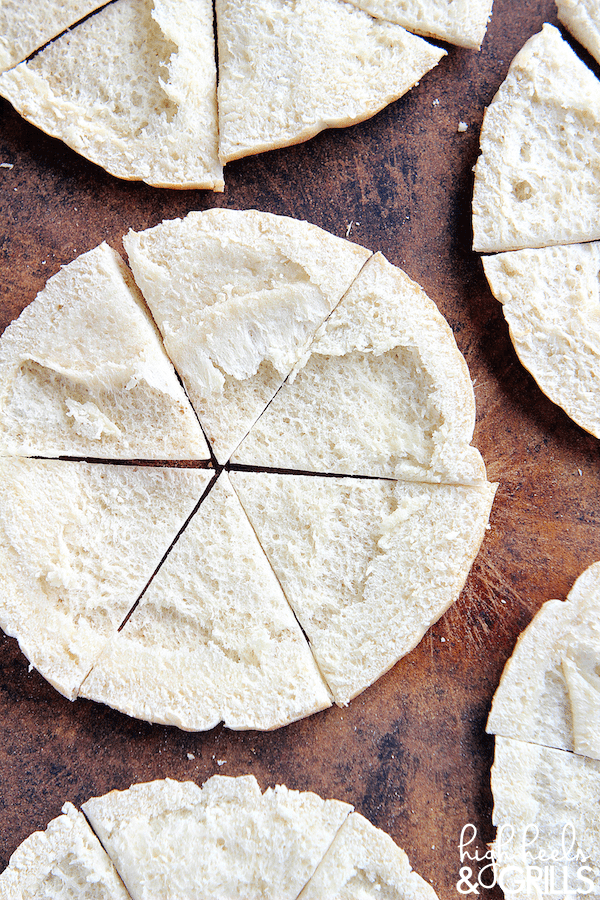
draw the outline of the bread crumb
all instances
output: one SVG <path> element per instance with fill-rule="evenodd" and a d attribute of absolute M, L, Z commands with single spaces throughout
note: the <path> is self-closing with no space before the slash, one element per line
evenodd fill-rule
<path fill-rule="evenodd" d="M 441 642 L 445 642 L 446 641 L 445 637 L 441 637 Z"/>
<path fill-rule="evenodd" d="M 222 766 L 222 765 L 226 764 L 226 760 L 218 760 L 220 759 L 216 760 L 218 766 Z"/>
<path fill-rule="evenodd" d="M 14 168 L 14 164 L 3 162 L 4 163 L 0 163 L 0 168 L 3 168 L 10 169 Z"/>
<path fill-rule="evenodd" d="M 347 226 L 345 236 L 349 238 L 353 226 L 359 226 L 361 222 L 355 221 L 350 221 Z"/>
<path fill-rule="evenodd" d="M 191 760 L 189 761 L 195 760 L 196 756 L 192 753 L 188 752 L 187 755 L 188 760 Z"/>
<path fill-rule="evenodd" d="M 440 102 L 438 98 L 437 98 L 433 100 L 433 106 L 439 106 Z"/>
<path fill-rule="evenodd" d="M 581 477 L 582 475 L 583 474 L 581 469 L 579 467 L 578 469 L 578 473 Z"/>
<path fill-rule="evenodd" d="M 457 127 L 457 131 L 458 133 L 462 133 L 466 132 L 468 128 L 468 124 L 464 121 L 460 121 Z"/>

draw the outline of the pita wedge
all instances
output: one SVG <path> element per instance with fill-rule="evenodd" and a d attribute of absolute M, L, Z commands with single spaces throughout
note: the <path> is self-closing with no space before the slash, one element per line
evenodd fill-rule
<path fill-rule="evenodd" d="M 141 233 L 131 232 L 123 239 L 133 272 L 162 334 L 168 354 L 176 366 L 219 462 L 225 464 L 308 346 L 317 328 L 341 299 L 371 252 L 305 222 L 258 212 L 214 209 L 203 213 L 190 213 L 186 218 L 169 221 Z"/>
<path fill-rule="evenodd" d="M 116 252 L 104 243 L 61 269 L 22 314 L 6 329 L 0 340 L 0 455 L 56 457 L 60 455 L 120 459 L 209 459 L 209 450 L 196 417 L 168 359 L 159 336 L 127 267 Z"/>
<path fill-rule="evenodd" d="M 319 330 L 309 350 L 232 457 L 234 463 L 341 474 L 367 475 L 436 482 L 475 483 L 485 481 L 485 469 L 479 452 L 469 445 L 473 434 L 475 408 L 473 390 L 466 364 L 458 349 L 449 326 L 420 287 L 378 253 L 369 260 L 338 307 Z"/>
<path fill-rule="evenodd" d="M 531 250 L 514 251 L 483 258 L 484 269 L 494 296 L 503 304 L 503 312 L 508 323 L 512 340 L 520 360 L 531 373 L 545 394 L 581 426 L 600 438 L 600 243 L 593 242 Z"/>
<path fill-rule="evenodd" d="M 600 762 L 562 751 L 497 736 L 491 779 L 494 802 L 493 821 L 499 831 L 492 847 L 497 862 L 496 875 L 506 897 L 516 900 L 539 900 L 550 897 L 570 897 L 584 894 L 593 900 L 600 898 Z"/>
<path fill-rule="evenodd" d="M 320 668 L 337 704 L 345 705 L 417 645 L 423 635 L 459 595 L 483 538 L 496 486 L 485 483 L 475 486 L 403 483 L 368 480 L 235 472 L 230 477 L 266 554 L 307 637 Z"/>
<path fill-rule="evenodd" d="M 408 858 L 387 834 L 376 828 L 364 817 L 354 812 L 343 823 L 327 853 L 313 876 L 299 896 L 298 900 L 349 900 L 355 898 L 380 900 L 383 896 L 388 900 L 436 900 L 437 896 L 433 888 L 411 868 Z"/>
<path fill-rule="evenodd" d="M 328 693 L 300 629 L 237 498 L 223 472 L 122 630 L 115 636 L 81 687 L 80 695 L 104 702 L 135 717 L 178 726 L 187 730 L 207 730 L 223 721 L 227 727 L 238 729 L 273 729 L 332 705 Z"/>
<path fill-rule="evenodd" d="M 0 76 L 0 95 L 9 100 L 21 116 L 119 178 L 144 181 L 159 187 L 223 189 L 222 169 L 217 156 L 216 73 L 215 69 L 212 0 L 117 0 L 62 36 L 29 61 Z"/>
<path fill-rule="evenodd" d="M 65 803 L 62 815 L 52 820 L 44 832 L 36 832 L 24 841 L 11 856 L 8 866 L 0 876 L 0 900 L 111 900 L 128 900 L 129 896 L 117 874 L 110 860 L 82 814 L 69 803 Z"/>
<path fill-rule="evenodd" d="M 578 753 L 600 760 L 600 562 L 587 569 L 576 581 L 565 602 L 554 600 L 546 602 L 520 637 L 512 656 L 507 663 L 494 699 L 487 726 L 488 732 Z"/>
<path fill-rule="evenodd" d="M 0 526 L 2 591 L 0 595 L 0 626 L 8 635 L 15 636 L 32 665 L 63 695 L 74 700 L 81 683 L 112 633 L 119 627 L 201 497 L 212 472 L 195 470 L 126 467 L 47 460 L 4 459 L 0 460 Z"/>
<path fill-rule="evenodd" d="M 491 13 L 493 0 L 425 0 L 349 0 L 349 2 L 373 16 L 396 23 L 408 30 L 425 36 L 439 39 L 461 46 L 473 49 L 479 49 L 483 40 Z"/>
<path fill-rule="evenodd" d="M 107 2 L 107 0 L 45 0 L 42 14 L 40 10 L 40 0 L 0 0 L 0 72 L 8 69 L 21 61 L 66 29 Z"/>
<path fill-rule="evenodd" d="M 559 19 L 571 33 L 590 52 L 600 64 L 600 0 L 556 0 Z"/>
<path fill-rule="evenodd" d="M 405 31 L 393 23 L 376 19 L 340 0 L 217 0 L 219 71 L 218 101 L 219 105 L 220 157 L 223 162 L 307 140 L 325 128 L 347 126 L 368 118 L 404 94 L 445 55 L 444 51 Z"/>
<path fill-rule="evenodd" d="M 200 788 L 191 782 L 181 783 L 170 780 L 135 785 L 123 792 L 114 791 L 105 796 L 87 801 L 83 809 L 115 865 L 134 900 L 180 900 L 193 897 L 198 900 L 294 900 L 321 860 L 352 807 L 335 800 L 324 801 L 314 793 L 291 791 L 281 785 L 262 794 L 254 776 L 233 777 L 213 776 Z"/>
<path fill-rule="evenodd" d="M 473 202 L 474 250 L 492 252 L 596 240 L 600 238 L 600 82 L 578 57 L 553 26 L 544 25 L 543 30 L 528 41 L 512 62 L 506 78 L 485 114 L 480 139 L 481 155 L 476 163 Z"/>

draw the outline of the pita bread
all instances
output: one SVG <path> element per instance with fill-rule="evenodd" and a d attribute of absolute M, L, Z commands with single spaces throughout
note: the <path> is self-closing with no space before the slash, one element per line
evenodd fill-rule
<path fill-rule="evenodd" d="M 214 51 L 212 0 L 117 0 L 41 51 L 35 58 L 0 76 L 0 95 L 8 99 L 23 117 L 118 177 L 162 187 L 223 189 L 222 169 L 217 156 L 216 69 Z"/>
<path fill-rule="evenodd" d="M 596 563 L 585 571 L 575 583 L 565 602 L 552 600 L 545 603 L 520 638 L 506 666 L 494 699 L 487 726 L 488 732 L 577 753 L 600 759 L 600 616 L 600 563 Z"/>
<path fill-rule="evenodd" d="M 80 695 L 102 701 L 135 717 L 178 726 L 187 730 L 207 730 L 222 722 L 231 729 L 273 729 L 331 705 L 328 693 L 303 636 L 225 473 L 221 475 L 122 630 L 114 637 L 81 688 Z"/>
<path fill-rule="evenodd" d="M 397 23 L 408 30 L 425 36 L 444 40 L 457 45 L 473 49 L 479 49 L 485 35 L 492 8 L 492 0 L 424 0 L 348 0 L 353 4 L 373 16 Z"/>
<path fill-rule="evenodd" d="M 389 22 L 373 19 L 361 10 L 338 0 L 217 0 L 219 75 L 218 98 L 219 109 L 220 159 L 225 162 L 252 154 L 305 141 L 327 127 L 343 127 L 368 118 L 404 94 L 444 56 L 445 52 Z"/>
<path fill-rule="evenodd" d="M 383 481 L 235 472 L 230 476 L 263 548 L 308 639 L 320 669 L 337 703 L 343 706 L 393 666 L 399 658 L 414 648 L 427 630 L 458 597 L 483 538 L 496 486 L 492 485 L 465 486 L 398 483 Z"/>
<path fill-rule="evenodd" d="M 473 433 L 475 409 L 473 391 L 465 361 L 458 350 L 450 328 L 420 287 L 378 253 L 367 263 L 338 307 L 323 325 L 307 353 L 232 457 L 233 463 L 347 475 L 368 475 L 430 482 L 479 483 L 485 480 L 485 469 L 478 451 L 469 445 Z"/>
<path fill-rule="evenodd" d="M 290 791 L 281 785 L 262 794 L 254 776 L 233 777 L 213 776 L 201 789 L 191 782 L 181 783 L 168 780 L 136 785 L 123 792 L 114 791 L 106 796 L 86 801 L 83 809 L 115 865 L 134 900 L 180 900 L 192 897 L 196 900 L 294 900 L 325 854 L 339 828 L 352 809 L 349 805 L 333 800 L 324 801 L 313 793 Z"/>
<path fill-rule="evenodd" d="M 57 457 L 63 455 L 93 458 L 132 459 L 209 459 L 210 453 L 197 419 L 180 385 L 141 296 L 120 256 L 104 243 L 61 269 L 22 314 L 6 329 L 0 341 L 0 455 Z"/>
<path fill-rule="evenodd" d="M 315 330 L 341 299 L 371 252 L 307 223 L 255 211 L 212 210 L 164 223 L 141 233 L 130 232 L 124 240 L 131 267 L 161 331 L 166 348 L 181 377 L 219 462 L 225 464 L 312 340 Z"/>
<path fill-rule="evenodd" d="M 108 0 L 45 0 L 42 14 L 40 10 L 40 0 L 0 0 L 0 72 L 10 68 L 21 61 L 69 27 L 106 3 Z"/>
<path fill-rule="evenodd" d="M 117 874 L 110 860 L 82 814 L 69 803 L 65 803 L 62 815 L 52 820 L 44 832 L 36 832 L 24 841 L 11 856 L 8 866 L 0 876 L 0 900 L 94 900 L 128 900 L 129 896 Z"/>
<path fill-rule="evenodd" d="M 559 19 L 577 39 L 596 59 L 600 64 L 600 0 L 556 0 Z"/>
<path fill-rule="evenodd" d="M 516 251 L 483 258 L 484 269 L 494 296 L 503 304 L 503 312 L 509 325 L 511 338 L 521 362 L 532 374 L 540 387 L 551 400 L 562 407 L 572 419 L 596 437 L 600 437 L 600 242 Z"/>
<path fill-rule="evenodd" d="M 0 524 L 2 591 L 0 595 L 0 628 L 15 638 L 32 665 L 63 695 L 74 700 L 80 685 L 113 632 L 120 626 L 201 496 L 212 473 L 199 470 L 141 468 L 17 458 L 0 460 Z"/>
<path fill-rule="evenodd" d="M 485 253 L 596 240 L 600 238 L 600 82 L 562 39 L 557 29 L 546 24 L 541 32 L 530 39 L 513 60 L 506 78 L 485 114 L 480 137 L 481 155 L 476 163 L 473 202 L 474 249 Z"/>
<path fill-rule="evenodd" d="M 406 855 L 387 834 L 376 828 L 364 817 L 354 811 L 343 823 L 327 853 L 313 876 L 299 896 L 298 900 L 349 900 L 353 898 L 381 900 L 384 896 L 387 900 L 436 900 L 437 895 L 432 887 L 412 869 Z"/>
<path fill-rule="evenodd" d="M 498 736 L 491 778 L 494 801 L 493 821 L 499 830 L 493 848 L 497 861 L 497 875 L 506 896 L 517 900 L 550 896 L 570 896 L 581 893 L 595 900 L 600 896 L 600 762 L 566 752 Z M 527 865 L 523 859 L 523 846 L 528 847 L 529 875 L 529 892 Z M 544 891 L 544 877 L 549 884 L 550 870 L 555 884 Z"/>

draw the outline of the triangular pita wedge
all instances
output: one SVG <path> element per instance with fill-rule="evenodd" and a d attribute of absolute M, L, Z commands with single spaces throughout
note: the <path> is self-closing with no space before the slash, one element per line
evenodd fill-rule
<path fill-rule="evenodd" d="M 11 856 L 8 867 L 0 875 L 0 900 L 48 900 L 53 897 L 62 900 L 128 900 L 129 896 L 117 874 L 111 861 L 85 819 L 69 802 L 63 806 L 63 814 L 51 821 L 44 832 L 36 832 L 24 841 Z"/>
<path fill-rule="evenodd" d="M 487 725 L 488 732 L 578 753 L 600 760 L 600 562 L 587 569 L 575 583 L 565 602 L 554 600 L 546 602 L 519 638 L 513 654 L 507 663 L 494 699 Z"/>
<path fill-rule="evenodd" d="M 343 474 L 372 475 L 419 480 L 470 483 L 485 481 L 485 469 L 479 452 L 469 445 L 473 433 L 475 409 L 473 390 L 466 364 L 456 345 L 452 332 L 432 301 L 400 270 L 377 254 L 369 260 L 338 307 L 321 328 L 306 355 L 232 457 L 234 463 Z"/>
<path fill-rule="evenodd" d="M 50 279 L 41 293 L 6 330 L 0 340 L 0 455 L 55 457 L 61 455 L 119 459 L 209 459 L 209 451 L 196 417 L 168 359 L 159 336 L 130 273 L 118 254 L 105 243 L 71 262 Z"/>
<path fill-rule="evenodd" d="M 234 778 L 214 776 L 200 788 L 191 782 L 183 783 L 168 780 L 135 785 L 123 792 L 114 791 L 106 796 L 87 801 L 82 808 L 109 854 L 134 900 L 181 900 L 186 897 L 200 900 L 294 900 L 317 866 L 352 807 L 335 800 L 323 800 L 313 793 L 292 791 L 282 786 L 267 789 L 263 795 L 253 775 Z"/>
<path fill-rule="evenodd" d="M 326 128 L 346 126 L 370 117 L 406 92 L 445 55 L 444 51 L 403 30 L 397 25 L 376 19 L 341 0 L 216 0 L 218 30 L 220 159 L 224 162 L 255 153 L 304 141 Z"/>
<path fill-rule="evenodd" d="M 541 32 L 528 41 L 512 62 L 506 78 L 485 114 L 480 138 L 481 154 L 476 164 L 473 203 L 474 250 L 489 252 L 539 247 L 600 239 L 600 82 L 561 37 L 557 29 L 546 24 Z"/>
<path fill-rule="evenodd" d="M 305 222 L 258 212 L 214 209 L 203 213 L 191 213 L 183 220 L 168 221 L 141 233 L 129 232 L 124 242 L 134 274 L 161 331 L 168 352 L 182 378 L 219 462 L 225 463 L 308 346 L 320 324 L 340 300 L 371 252 Z"/>
<path fill-rule="evenodd" d="M 436 485 L 310 476 L 234 472 L 230 477 L 288 600 L 310 642 L 315 657 L 337 704 L 345 704 L 376 680 L 402 656 L 414 648 L 432 623 L 457 599 L 483 538 L 496 486 L 484 482 L 477 486 Z"/>
<path fill-rule="evenodd" d="M 492 847 L 498 863 L 496 874 L 505 896 L 511 900 L 538 900 L 545 897 L 576 897 L 584 894 L 592 900 L 600 898 L 600 762 L 570 753 L 503 737 L 496 737 L 495 759 L 491 774 L 491 782 L 494 799 L 493 822 L 497 827 L 497 837 Z"/>
<path fill-rule="evenodd" d="M 600 0 L 556 0 L 559 19 L 577 39 L 596 59 L 600 64 Z"/>
<path fill-rule="evenodd" d="M 0 526 L 2 591 L 0 595 L 0 628 L 18 639 L 21 649 L 34 667 L 59 691 L 71 700 L 112 633 L 119 627 L 200 498 L 212 473 L 199 470 L 138 468 L 46 460 L 4 459 L 0 460 Z"/>
<path fill-rule="evenodd" d="M 301 893 L 298 900 L 348 900 L 352 898 L 380 900 L 384 897 L 388 900 L 437 900 L 436 892 L 422 877 L 412 870 L 407 856 L 386 833 L 377 828 L 355 811 L 346 819 L 312 878 Z"/>
<path fill-rule="evenodd" d="M 175 725 L 187 730 L 207 730 L 223 721 L 227 727 L 238 729 L 273 729 L 329 706 L 331 702 L 310 650 L 228 479 L 223 472 L 122 630 L 115 636 L 80 689 L 80 695 L 104 702 L 138 718 Z"/>
<path fill-rule="evenodd" d="M 376 17 L 397 23 L 408 30 L 425 36 L 444 40 L 457 45 L 473 49 L 479 49 L 484 38 L 492 8 L 492 0 L 433 0 L 348 0 L 354 5 Z"/>
<path fill-rule="evenodd" d="M 105 3 L 109 0 L 44 0 L 42 11 L 40 7 L 40 0 L 0 0 L 0 72 L 22 61 L 40 47 Z"/>
<path fill-rule="evenodd" d="M 503 304 L 503 312 L 508 323 L 512 340 L 520 360 L 531 373 L 545 394 L 564 409 L 571 418 L 596 437 L 600 437 L 600 242 L 510 252 L 482 258 L 484 269 L 494 296 Z"/>
<path fill-rule="evenodd" d="M 0 76 L 0 95 L 8 99 L 24 118 L 120 178 L 145 181 L 159 187 L 223 189 L 222 169 L 217 156 L 216 71 L 215 67 L 212 0 L 117 0 L 54 42 L 29 61 Z"/>

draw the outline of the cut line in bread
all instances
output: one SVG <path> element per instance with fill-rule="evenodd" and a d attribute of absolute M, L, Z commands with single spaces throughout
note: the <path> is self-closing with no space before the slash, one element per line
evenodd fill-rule
<path fill-rule="evenodd" d="M 210 459 L 210 454 L 200 426 L 167 355 L 139 291 L 121 257 L 105 243 L 72 261 L 51 278 L 37 297 L 4 332 L 0 341 L 0 455 L 57 457 L 61 456 L 118 459 Z"/>
<path fill-rule="evenodd" d="M 488 732 L 533 743 L 561 749 L 600 759 L 600 583 L 600 563 L 594 563 L 578 578 L 565 601 L 553 600 L 547 601 L 521 635 L 511 657 L 506 665 L 494 699 L 487 725 Z"/>
<path fill-rule="evenodd" d="M 219 59 L 219 154 L 222 162 L 307 140 L 325 128 L 345 127 L 370 117 L 404 94 L 446 55 L 444 51 L 409 33 L 393 23 L 370 17 L 367 13 L 339 0 L 216 0 Z"/>
<path fill-rule="evenodd" d="M 505 80 L 485 113 L 480 138 L 481 154 L 476 164 L 473 200 L 473 248 L 485 253 L 588 241 L 600 239 L 600 82 L 562 38 L 555 27 L 545 24 L 541 32 L 530 39 L 513 60 Z"/>

